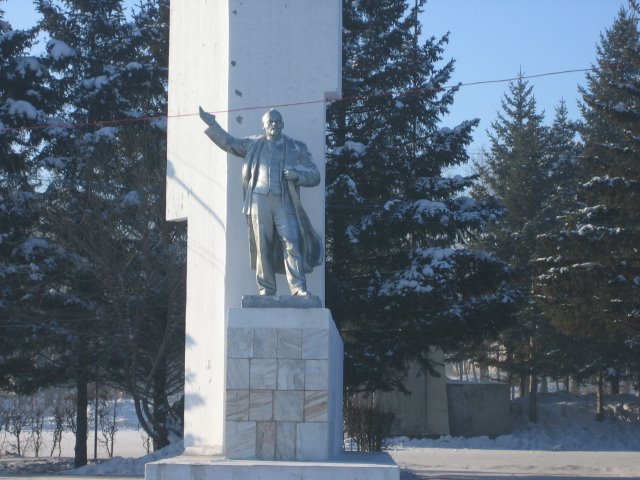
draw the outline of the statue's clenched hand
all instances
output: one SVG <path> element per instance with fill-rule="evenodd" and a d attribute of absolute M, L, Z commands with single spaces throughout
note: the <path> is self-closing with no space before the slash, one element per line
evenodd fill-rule
<path fill-rule="evenodd" d="M 288 181 L 292 181 L 294 184 L 298 184 L 300 176 L 299 176 L 298 172 L 294 169 L 285 168 L 283 172 L 285 177 Z"/>
<path fill-rule="evenodd" d="M 217 123 L 214 115 L 204 111 L 202 107 L 200 105 L 199 110 L 199 115 L 202 120 L 209 126 L 213 125 Z"/>

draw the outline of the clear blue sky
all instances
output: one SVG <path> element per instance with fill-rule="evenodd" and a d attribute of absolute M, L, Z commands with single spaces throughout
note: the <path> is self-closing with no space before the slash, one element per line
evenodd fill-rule
<path fill-rule="evenodd" d="M 611 25 L 620 7 L 628 3 L 624 0 L 428 0 L 422 20 L 425 34 L 439 36 L 450 31 L 450 42 L 445 52 L 445 58 L 455 58 L 456 69 L 452 83 L 465 83 L 514 77 L 521 69 L 525 75 L 590 67 L 595 61 L 595 48 L 601 33 Z M 471 150 L 472 155 L 487 143 L 486 132 L 500 107 L 500 100 L 507 87 L 506 83 L 464 87 L 458 93 L 451 113 L 442 126 L 453 126 L 466 119 L 481 118 Z M 577 85 L 584 83 L 584 73 L 574 73 L 531 80 L 540 110 L 545 110 L 547 122 L 552 120 L 555 107 L 563 97 L 566 101 L 572 118 L 578 118 L 577 102 L 578 98 Z M 5 0 L 0 6 L 5 12 L 5 18 L 16 28 L 28 27 L 38 19 L 31 0 Z"/>
<path fill-rule="evenodd" d="M 612 24 L 621 6 L 628 5 L 625 0 L 428 0 L 422 21 L 425 34 L 439 36 L 450 31 L 450 41 L 444 57 L 456 59 L 456 69 L 452 83 L 464 83 L 515 77 L 521 69 L 525 75 L 591 67 L 595 62 L 595 50 L 601 34 Z M 472 155 L 487 143 L 486 132 L 500 107 L 500 101 L 508 86 L 507 82 L 496 84 L 464 87 L 460 89 L 450 116 L 445 122 L 454 125 L 465 119 L 481 118 L 471 150 Z M 539 109 L 544 111 L 547 122 L 552 122 L 555 107 L 561 99 L 565 100 L 572 118 L 579 119 L 577 84 L 584 84 L 584 72 L 528 80 L 533 86 Z"/>

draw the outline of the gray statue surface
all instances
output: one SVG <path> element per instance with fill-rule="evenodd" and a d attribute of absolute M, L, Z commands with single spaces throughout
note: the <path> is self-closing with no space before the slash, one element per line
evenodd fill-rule
<path fill-rule="evenodd" d="M 262 116 L 262 126 L 266 135 L 237 138 L 227 133 L 217 122 L 214 116 L 199 108 L 200 117 L 208 126 L 204 133 L 220 148 L 243 159 L 242 176 L 244 197 L 243 212 L 248 219 L 251 267 L 256 270 L 256 279 L 260 295 L 276 295 L 276 273 L 285 273 L 292 296 L 308 295 L 305 273 L 311 272 L 315 266 L 320 265 L 323 259 L 323 240 L 313 229 L 300 201 L 299 186 L 312 187 L 320 183 L 320 174 L 305 144 L 281 134 L 284 124 L 281 114 L 272 108 Z"/>

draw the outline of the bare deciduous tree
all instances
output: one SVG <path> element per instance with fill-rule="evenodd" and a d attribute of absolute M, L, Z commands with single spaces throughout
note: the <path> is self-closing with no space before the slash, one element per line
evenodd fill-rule
<path fill-rule="evenodd" d="M 28 400 L 28 409 L 27 414 L 29 418 L 28 422 L 30 427 L 30 439 L 34 452 L 34 457 L 39 457 L 42 447 L 44 438 L 43 438 L 45 411 L 44 399 L 41 393 L 31 396 Z"/>
<path fill-rule="evenodd" d="M 98 440 L 105 448 L 109 458 L 113 458 L 115 435 L 118 430 L 117 421 L 117 417 L 119 409 L 120 393 L 114 390 L 110 390 L 98 400 L 98 423 L 100 428 L 101 436 Z"/>

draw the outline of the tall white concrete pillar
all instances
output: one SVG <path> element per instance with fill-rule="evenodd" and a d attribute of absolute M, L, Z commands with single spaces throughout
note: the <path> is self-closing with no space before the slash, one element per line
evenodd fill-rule
<path fill-rule="evenodd" d="M 255 273 L 250 269 L 246 220 L 242 212 L 241 160 L 218 149 L 204 134 L 205 126 L 197 116 L 198 106 L 215 113 L 218 121 L 232 135 L 241 137 L 261 133 L 260 119 L 265 110 L 274 105 L 283 115 L 286 135 L 306 143 L 323 176 L 320 186 L 302 190 L 302 201 L 316 231 L 324 233 L 325 98 L 339 95 L 341 79 L 341 0 L 172 0 L 170 33 L 167 216 L 169 220 L 188 221 L 188 255 L 186 328 L 185 447 L 193 454 L 221 454 L 224 449 L 226 324 L 229 308 L 239 307 L 242 294 L 256 294 Z M 308 276 L 308 290 L 324 299 L 324 265 Z M 289 293 L 283 280 L 278 287 L 279 293 Z"/>

